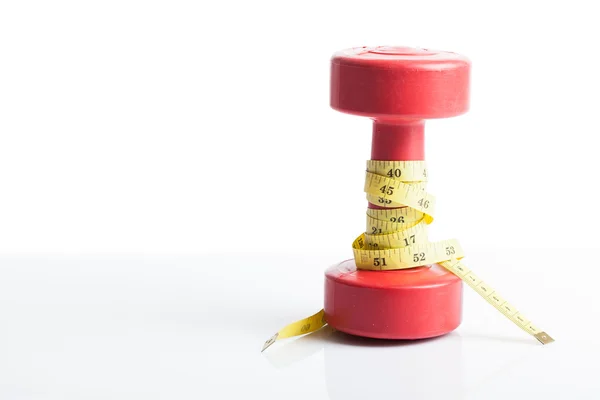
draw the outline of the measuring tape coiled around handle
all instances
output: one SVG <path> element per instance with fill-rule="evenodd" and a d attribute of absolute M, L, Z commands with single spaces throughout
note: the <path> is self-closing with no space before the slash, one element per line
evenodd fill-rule
<path fill-rule="evenodd" d="M 463 251 L 458 241 L 454 239 L 429 243 L 427 235 L 427 225 L 433 221 L 435 210 L 435 198 L 426 191 L 427 171 L 425 161 L 382 161 L 368 160 L 364 190 L 369 202 L 384 208 L 380 209 L 367 209 L 367 231 L 354 240 L 352 246 L 357 269 L 368 270 L 398 270 L 418 267 L 437 263 L 457 276 L 511 321 L 544 345 L 555 341 L 548 334 L 538 328 L 512 305 L 462 263 Z M 289 325 L 278 332 L 264 344 L 263 351 L 279 339 L 300 335 L 317 330 L 326 324 L 324 310 L 317 314 Z"/>

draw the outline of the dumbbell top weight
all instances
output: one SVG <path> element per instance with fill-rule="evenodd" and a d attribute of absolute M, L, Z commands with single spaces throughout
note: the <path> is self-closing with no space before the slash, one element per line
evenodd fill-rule
<path fill-rule="evenodd" d="M 467 58 L 455 53 L 403 47 L 380 46 L 352 48 L 335 53 L 331 61 L 331 107 L 342 112 L 385 120 L 402 118 L 411 119 L 423 119 L 453 117 L 464 113 L 469 109 L 469 87 L 470 63 Z"/>

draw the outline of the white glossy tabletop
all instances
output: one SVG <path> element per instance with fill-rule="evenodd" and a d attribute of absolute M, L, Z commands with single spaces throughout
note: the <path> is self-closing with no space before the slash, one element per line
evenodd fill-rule
<path fill-rule="evenodd" d="M 242 399 L 439 399 L 600 398 L 598 328 L 597 262 L 585 259 L 590 250 L 557 252 L 536 262 L 530 250 L 513 250 L 511 259 L 497 252 L 470 250 L 467 264 L 557 340 L 553 345 L 541 346 L 465 287 L 463 324 L 453 333 L 436 339 L 404 342 L 363 339 L 324 329 L 310 335 L 277 343 L 261 354 L 262 343 L 283 325 L 317 311 L 322 306 L 322 270 L 340 256 L 329 254 L 282 254 L 271 258 L 260 254 L 214 255 L 187 257 L 4 257 L 0 264 L 0 399 Z"/>

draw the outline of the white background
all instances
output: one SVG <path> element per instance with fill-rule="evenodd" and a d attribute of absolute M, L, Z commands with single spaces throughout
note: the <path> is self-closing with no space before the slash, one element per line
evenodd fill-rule
<path fill-rule="evenodd" d="M 4 398 L 164 398 L 233 397 L 236 383 L 251 398 L 282 395 L 287 387 L 288 397 L 341 398 L 362 394 L 356 387 L 344 393 L 343 383 L 324 374 L 333 365 L 352 380 L 352 362 L 373 366 L 363 378 L 366 398 L 371 383 L 390 395 L 428 396 L 432 382 L 415 380 L 409 393 L 380 383 L 402 374 L 446 378 L 439 392 L 469 398 L 544 392 L 548 396 L 577 392 L 580 398 L 597 398 L 600 392 L 584 365 L 598 355 L 592 339 L 598 316 L 597 228 L 599 221 L 597 122 L 600 60 L 597 47 L 600 30 L 593 2 L 511 1 L 496 3 L 477 1 L 306 1 L 299 3 L 280 1 L 4 1 L 0 3 L 0 394 Z M 322 269 L 351 255 L 350 241 L 364 229 L 363 164 L 369 156 L 371 121 L 335 112 L 328 107 L 329 59 L 334 51 L 353 46 L 388 44 L 449 50 L 468 55 L 473 62 L 471 112 L 457 118 L 426 123 L 430 190 L 438 199 L 436 223 L 430 229 L 432 240 L 459 237 L 472 267 L 560 341 L 540 349 L 471 293 L 465 293 L 465 322 L 452 336 L 412 346 L 356 343 L 345 337 L 316 341 L 326 349 L 284 368 L 254 350 L 280 326 L 318 310 L 322 303 Z M 458 358 L 463 374 L 450 380 L 447 374 Z M 370 370 L 388 365 L 383 379 Z M 427 362 L 412 369 L 404 363 Z"/>

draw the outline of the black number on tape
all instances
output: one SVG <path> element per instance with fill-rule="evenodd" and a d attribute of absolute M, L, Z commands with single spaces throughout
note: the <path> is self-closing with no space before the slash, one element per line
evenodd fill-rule
<path fill-rule="evenodd" d="M 425 261 L 425 259 L 426 257 L 424 252 L 420 252 L 422 253 L 415 253 L 413 256 L 413 260 L 414 262 Z"/>
<path fill-rule="evenodd" d="M 401 177 L 402 174 L 401 169 L 390 169 L 387 174 L 390 177 Z"/>
<path fill-rule="evenodd" d="M 392 195 L 393 195 L 393 189 L 395 188 L 387 185 L 385 185 L 381 187 L 380 190 L 383 194 Z"/>
<path fill-rule="evenodd" d="M 410 242 L 412 241 L 413 245 L 415 242 L 415 235 L 412 235 L 408 238 L 404 238 L 405 246 L 409 246 Z"/>
<path fill-rule="evenodd" d="M 386 266 L 386 259 L 384 258 L 374 258 L 374 262 L 373 265 L 376 266 Z"/>

